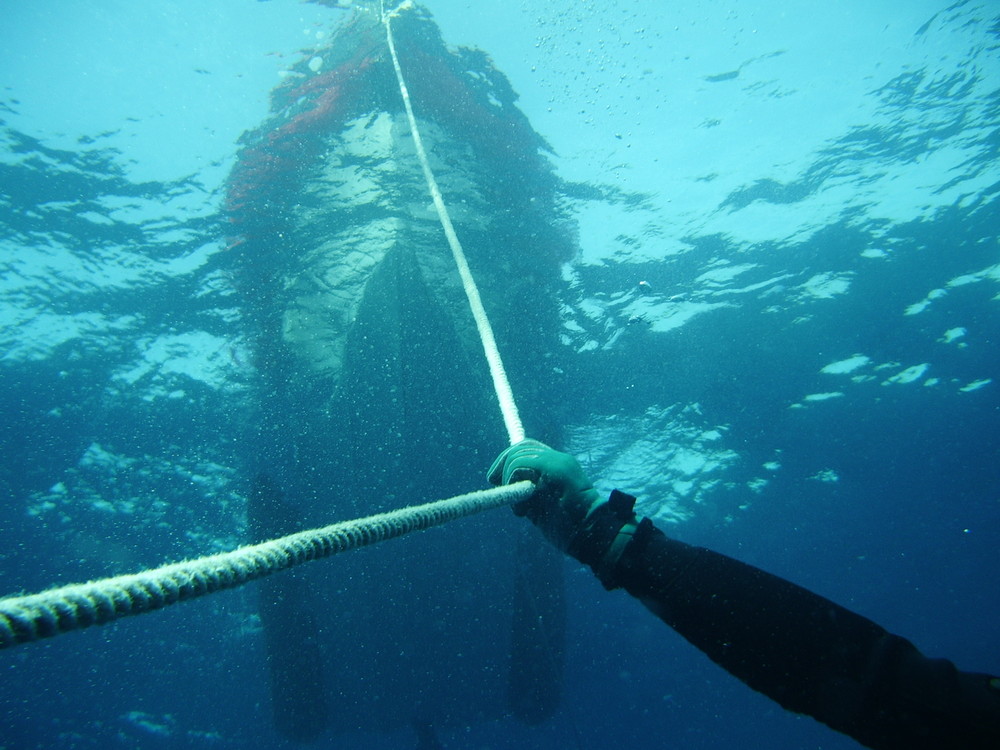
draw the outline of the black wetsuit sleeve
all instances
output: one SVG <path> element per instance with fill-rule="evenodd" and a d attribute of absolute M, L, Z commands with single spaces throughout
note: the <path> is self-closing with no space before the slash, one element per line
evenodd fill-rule
<path fill-rule="evenodd" d="M 811 716 L 871 748 L 901 750 L 1000 749 L 1000 681 L 995 676 L 960 672 L 948 661 L 924 657 L 909 641 L 890 633 L 869 620 L 792 583 L 721 554 L 668 539 L 647 520 L 642 523 L 610 576 L 603 576 L 606 587 L 622 587 L 728 672 L 789 710 Z"/>

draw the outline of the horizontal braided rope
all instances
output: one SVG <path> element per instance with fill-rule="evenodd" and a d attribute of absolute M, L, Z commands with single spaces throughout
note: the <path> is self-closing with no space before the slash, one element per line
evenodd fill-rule
<path fill-rule="evenodd" d="M 0 599 L 0 649 L 108 622 L 126 616 L 145 613 L 221 590 L 231 588 L 305 562 L 390 539 L 524 499 L 533 491 L 533 484 L 524 481 L 505 486 L 471 493 L 301 532 L 228 552 L 167 565 L 138 573 L 61 587 L 35 594 Z"/>

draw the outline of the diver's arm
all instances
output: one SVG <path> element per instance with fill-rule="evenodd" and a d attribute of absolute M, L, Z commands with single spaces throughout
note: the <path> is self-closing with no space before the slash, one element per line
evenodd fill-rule
<path fill-rule="evenodd" d="M 602 575 L 605 585 L 622 587 L 733 676 L 794 712 L 805 713 L 872 748 L 918 750 L 1000 748 L 1000 680 L 992 676 L 959 672 L 949 661 L 928 659 L 906 640 L 889 633 L 871 621 L 790 582 L 720 554 L 667 538 L 648 521 L 642 522 L 614 570 Z"/>
<path fill-rule="evenodd" d="M 635 499 L 618 492 L 603 503 L 575 459 L 529 439 L 507 449 L 496 459 L 487 476 L 496 484 L 528 478 L 538 484 L 531 498 L 515 506 L 515 512 L 532 520 L 555 545 L 591 568 L 608 589 L 622 587 L 727 671 L 790 710 L 807 714 L 877 750 L 1000 749 L 1000 680 L 993 676 L 959 672 L 949 661 L 927 659 L 908 642 L 872 622 L 790 582 L 720 554 L 667 538 L 648 519 L 638 522 L 631 509 Z"/>

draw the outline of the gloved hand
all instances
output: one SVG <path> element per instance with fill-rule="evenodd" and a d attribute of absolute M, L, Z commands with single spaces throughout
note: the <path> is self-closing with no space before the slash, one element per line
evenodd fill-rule
<path fill-rule="evenodd" d="M 540 528 L 549 540 L 562 550 L 568 550 L 571 542 L 583 525 L 590 512 L 601 503 L 599 496 L 576 459 L 567 454 L 559 452 L 538 441 L 526 439 L 503 451 L 489 469 L 488 480 L 497 486 L 527 479 L 536 483 L 536 489 L 531 497 L 514 505 L 513 510 L 517 515 L 526 516 Z"/>
<path fill-rule="evenodd" d="M 557 451 L 537 441 L 528 439 L 520 442 L 502 452 L 488 471 L 488 480 L 494 484 L 506 484 L 527 479 L 536 483 L 536 490 L 529 498 L 514 505 L 513 510 L 518 515 L 526 516 L 537 525 L 549 540 L 562 550 L 591 567 L 608 589 L 616 587 L 614 571 L 625 549 L 631 541 L 639 525 L 633 513 L 635 497 L 614 491 L 609 502 L 603 502 L 578 463 L 572 456 Z"/>

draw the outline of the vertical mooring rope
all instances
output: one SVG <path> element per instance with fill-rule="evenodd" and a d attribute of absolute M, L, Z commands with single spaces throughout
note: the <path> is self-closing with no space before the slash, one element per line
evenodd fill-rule
<path fill-rule="evenodd" d="M 388 45 L 419 161 L 440 222 L 450 247 L 474 318 L 490 372 L 504 422 L 512 445 L 524 439 L 525 434 L 509 382 L 490 323 L 480 297 L 479 292 L 451 220 L 425 151 L 395 47 L 390 20 L 394 13 L 386 14 L 383 10 L 382 19 L 385 26 Z"/>

